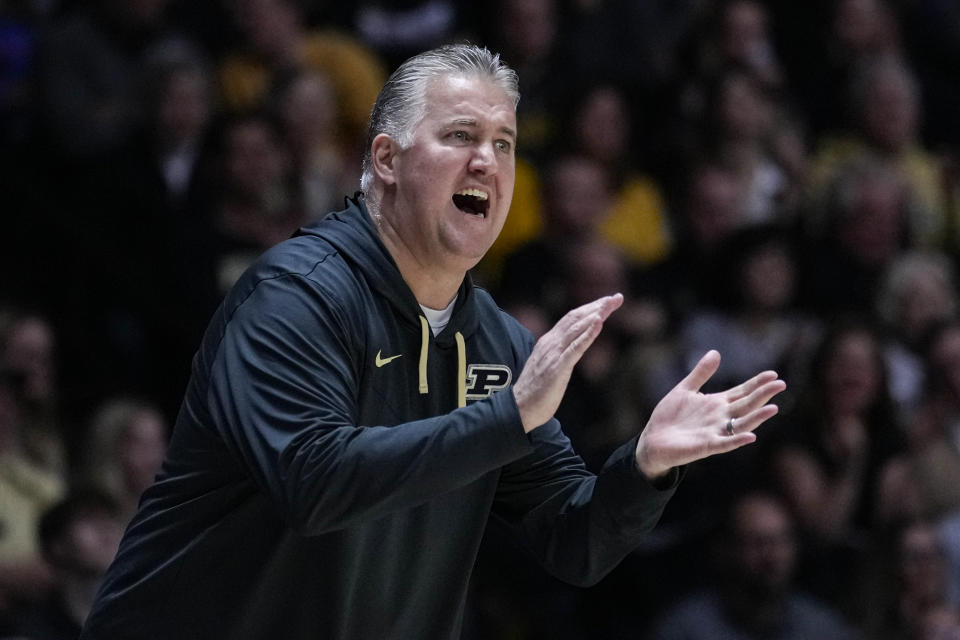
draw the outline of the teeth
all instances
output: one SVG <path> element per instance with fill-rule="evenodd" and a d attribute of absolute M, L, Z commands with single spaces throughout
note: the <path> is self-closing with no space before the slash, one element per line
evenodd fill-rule
<path fill-rule="evenodd" d="M 478 189 L 472 188 L 469 188 L 458 191 L 456 195 L 460 195 L 469 196 L 475 197 L 481 200 L 488 200 L 488 194 Z"/>

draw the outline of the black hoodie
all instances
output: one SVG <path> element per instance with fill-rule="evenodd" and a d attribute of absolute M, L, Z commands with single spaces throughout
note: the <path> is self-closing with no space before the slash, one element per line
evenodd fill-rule
<path fill-rule="evenodd" d="M 511 388 L 532 348 L 533 337 L 466 278 L 447 327 L 434 338 L 418 304 L 378 236 L 360 198 L 266 253 L 235 285 L 212 320 L 193 365 L 193 373 L 162 470 L 129 527 L 81 637 L 88 640 L 223 638 L 441 639 L 459 637 L 469 577 L 489 514 L 506 519 L 545 568 L 575 584 L 592 584 L 614 567 L 655 523 L 672 491 L 653 488 L 635 468 L 632 440 L 614 454 L 599 477 L 588 473 L 555 419 L 525 435 Z"/>

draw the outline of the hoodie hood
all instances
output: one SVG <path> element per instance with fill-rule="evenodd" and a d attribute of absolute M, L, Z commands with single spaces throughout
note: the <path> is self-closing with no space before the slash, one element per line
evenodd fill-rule
<path fill-rule="evenodd" d="M 380 238 L 361 192 L 357 192 L 354 196 L 345 199 L 346 209 L 329 214 L 321 220 L 298 231 L 296 235 L 314 235 L 324 239 L 336 248 L 343 258 L 355 266 L 364 276 L 373 289 L 390 301 L 400 320 L 420 330 L 426 320 L 414 295 L 401 274 L 393 258 Z M 457 332 L 468 338 L 475 332 L 478 321 L 477 314 L 469 311 L 476 304 L 472 281 L 468 273 L 461 284 L 449 324 L 435 339 L 440 346 L 453 346 Z"/>

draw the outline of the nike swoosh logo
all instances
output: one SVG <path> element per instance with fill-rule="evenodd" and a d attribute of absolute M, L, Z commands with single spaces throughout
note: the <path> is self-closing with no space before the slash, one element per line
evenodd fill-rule
<path fill-rule="evenodd" d="M 381 351 L 378 350 L 375 360 L 375 367 L 379 368 L 402 356 L 402 354 L 400 354 L 384 358 L 381 355 Z"/>

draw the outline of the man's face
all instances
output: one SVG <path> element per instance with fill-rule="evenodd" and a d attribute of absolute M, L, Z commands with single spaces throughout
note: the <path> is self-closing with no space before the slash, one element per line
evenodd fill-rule
<path fill-rule="evenodd" d="M 514 103 L 500 88 L 487 79 L 455 76 L 435 79 L 427 87 L 425 115 L 414 130 L 411 144 L 397 154 L 394 166 L 394 210 L 385 214 L 403 243 L 417 261 L 427 267 L 464 271 L 475 265 L 496 239 L 506 219 L 514 186 L 516 120 Z"/>

